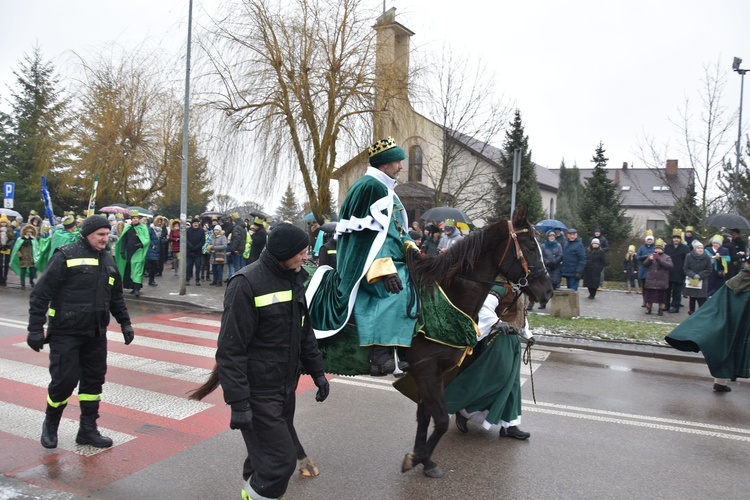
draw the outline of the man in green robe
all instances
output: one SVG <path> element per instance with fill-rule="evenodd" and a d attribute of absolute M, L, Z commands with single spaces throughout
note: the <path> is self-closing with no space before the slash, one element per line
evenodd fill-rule
<path fill-rule="evenodd" d="M 411 301 L 412 291 L 405 262 L 405 251 L 419 251 L 408 233 L 408 219 L 403 206 L 394 190 L 398 174 L 406 157 L 405 151 L 390 137 L 374 144 L 368 149 L 370 166 L 364 176 L 351 187 L 342 205 L 336 231 L 338 235 L 337 270 L 326 266 L 319 267 L 308 286 L 307 295 L 311 321 L 317 338 L 325 338 L 333 335 L 344 327 L 352 314 L 355 318 L 360 346 L 372 346 L 370 359 L 372 375 L 383 375 L 394 372 L 396 366 L 393 356 L 393 348 L 410 346 L 416 323 L 416 300 Z M 409 367 L 405 362 L 399 362 L 399 368 L 404 371 Z"/>
<path fill-rule="evenodd" d="M 75 216 L 68 215 L 62 218 L 62 229 L 57 229 L 53 231 L 51 236 L 39 239 L 38 257 L 35 257 L 35 266 L 38 272 L 43 272 L 48 261 L 54 253 L 56 249 L 62 246 L 73 243 L 77 240 L 80 231 L 76 224 Z"/>
<path fill-rule="evenodd" d="M 672 347 L 682 351 L 702 352 L 714 381 L 713 390 L 717 392 L 731 392 L 728 380 L 735 381 L 737 377 L 750 379 L 750 257 L 744 256 L 742 270 L 735 276 L 730 279 L 699 308 L 671 332 L 665 339 Z"/>
<path fill-rule="evenodd" d="M 123 282 L 123 288 L 132 289 L 131 294 L 139 296 L 143 277 L 146 255 L 150 241 L 148 229 L 145 225 L 140 223 L 139 213 L 135 211 L 130 212 L 131 221 L 130 225 L 126 225 L 115 246 L 115 261 Z"/>

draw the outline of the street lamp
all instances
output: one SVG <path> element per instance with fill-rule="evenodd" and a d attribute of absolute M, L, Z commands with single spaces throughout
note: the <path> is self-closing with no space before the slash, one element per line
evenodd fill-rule
<path fill-rule="evenodd" d="M 736 163 L 734 175 L 733 203 L 732 210 L 736 214 L 738 211 L 738 199 L 739 173 L 740 165 L 741 143 L 742 121 L 743 93 L 744 91 L 744 79 L 745 73 L 749 70 L 739 68 L 742 62 L 742 58 L 734 57 L 732 67 L 732 69 L 741 75 L 741 87 L 739 111 L 738 122 L 738 136 L 736 144 Z"/>

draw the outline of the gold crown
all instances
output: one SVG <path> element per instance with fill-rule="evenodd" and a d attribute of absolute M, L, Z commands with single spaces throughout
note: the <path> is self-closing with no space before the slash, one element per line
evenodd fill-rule
<path fill-rule="evenodd" d="M 388 137 L 380 140 L 368 148 L 368 153 L 369 157 L 373 157 L 375 155 L 387 150 L 397 147 L 394 137 Z"/>

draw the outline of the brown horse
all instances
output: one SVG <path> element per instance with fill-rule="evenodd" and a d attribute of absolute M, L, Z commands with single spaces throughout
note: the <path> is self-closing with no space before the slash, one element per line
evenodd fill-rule
<path fill-rule="evenodd" d="M 502 275 L 516 289 L 529 296 L 530 300 L 547 302 L 554 292 L 532 227 L 526 219 L 526 206 L 517 209 L 512 221 L 502 220 L 468 236 L 438 257 L 421 259 L 409 268 L 421 288 L 427 293 L 437 282 L 454 305 L 476 321 L 479 311 L 497 276 Z M 422 463 L 425 476 L 442 478 L 443 472 L 431 458 L 437 444 L 449 426 L 449 418 L 444 397 L 443 375 L 459 363 L 465 351 L 429 340 L 422 335 L 417 335 L 408 350 L 409 374 L 414 380 L 418 395 L 417 419 L 418 427 L 413 451 L 407 454 L 402 465 L 402 473 Z M 428 429 L 431 417 L 434 423 L 432 434 L 428 438 Z"/>
<path fill-rule="evenodd" d="M 498 275 L 504 276 L 513 286 L 537 302 L 546 302 L 552 295 L 552 287 L 544 265 L 540 249 L 534 236 L 534 229 L 526 219 L 526 206 L 516 210 L 513 220 L 502 220 L 473 233 L 454 245 L 444 254 L 430 258 L 419 258 L 410 264 L 410 270 L 418 286 L 426 293 L 431 293 L 437 283 L 454 305 L 476 321 L 483 302 Z M 402 473 L 422 463 L 425 475 L 431 477 L 443 477 L 443 472 L 431 458 L 436 445 L 448 427 L 449 419 L 444 398 L 443 374 L 458 364 L 466 351 L 435 342 L 417 334 L 408 350 L 409 374 L 415 383 L 418 394 L 417 420 L 418 427 L 413 451 L 407 454 L 402 465 Z M 306 476 L 317 475 L 317 469 L 305 453 L 296 435 L 292 432 L 300 463 L 300 471 Z M 200 400 L 218 387 L 218 374 L 216 365 L 208 380 L 199 388 L 192 392 L 190 398 Z M 427 437 L 430 418 L 434 420 L 434 432 Z"/>

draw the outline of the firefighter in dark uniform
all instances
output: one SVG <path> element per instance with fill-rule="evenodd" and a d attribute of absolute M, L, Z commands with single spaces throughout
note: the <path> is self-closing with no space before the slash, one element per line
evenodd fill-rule
<path fill-rule="evenodd" d="M 318 262 L 319 266 L 327 265 L 336 270 L 337 264 L 337 236 L 335 233 L 328 236 L 328 240 L 321 248 Z"/>
<path fill-rule="evenodd" d="M 80 425 L 76 440 L 77 444 L 86 444 L 101 448 L 112 447 L 112 440 L 100 434 L 96 424 L 106 370 L 107 341 L 106 330 L 110 320 L 110 312 L 120 324 L 126 345 L 133 340 L 134 334 L 123 297 L 121 280 L 113 259 L 106 246 L 110 230 L 109 222 L 103 216 L 90 216 L 82 224 L 80 234 L 75 242 L 58 248 L 50 260 L 43 275 L 31 293 L 30 302 L 27 344 L 38 353 L 47 342 L 50 348 L 50 367 L 51 381 L 48 387 L 46 414 L 42 430 L 41 443 L 45 448 L 55 448 L 58 442 L 57 433 L 62 414 L 74 390 L 78 384 L 78 399 L 80 407 Z M 49 311 L 49 323 L 46 339 L 43 328 Z"/>
<path fill-rule="evenodd" d="M 318 388 L 315 400 L 322 401 L 328 396 L 329 385 L 324 374 L 323 362 L 308 316 L 304 285 L 308 275 L 300 266 L 306 257 L 309 240 L 305 231 L 289 223 L 281 223 L 269 233 L 268 241 L 258 260 L 234 274 L 227 287 L 216 356 L 219 379 L 226 403 L 231 405 L 230 429 L 240 429 L 247 448 L 247 455 L 243 469 L 243 498 L 278 498 L 284 494 L 296 466 L 296 453 L 292 438 L 296 388 L 300 361 Z"/>

